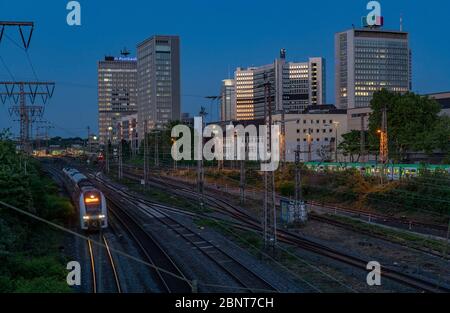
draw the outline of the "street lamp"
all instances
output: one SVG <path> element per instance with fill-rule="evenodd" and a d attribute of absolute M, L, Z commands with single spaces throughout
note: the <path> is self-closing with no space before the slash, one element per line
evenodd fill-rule
<path fill-rule="evenodd" d="M 335 121 L 334 120 L 333 124 L 335 127 L 335 158 L 336 164 L 338 161 L 338 130 L 340 123 L 341 122 Z"/>
<path fill-rule="evenodd" d="M 109 146 L 111 141 L 112 132 L 113 128 L 110 126 L 109 128 L 108 126 L 108 131 L 107 138 L 108 138 L 105 150 L 106 164 L 106 170 L 108 174 L 110 170 L 109 150 Z"/>
<path fill-rule="evenodd" d="M 312 140 L 311 129 L 309 129 L 309 131 L 307 135 L 308 151 L 308 162 L 311 162 L 312 160 Z"/>

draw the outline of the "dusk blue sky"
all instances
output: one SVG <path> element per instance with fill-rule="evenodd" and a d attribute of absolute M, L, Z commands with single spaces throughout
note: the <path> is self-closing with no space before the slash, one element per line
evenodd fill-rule
<path fill-rule="evenodd" d="M 219 94 L 221 80 L 232 74 L 235 67 L 268 64 L 276 58 L 280 48 L 287 48 L 287 61 L 303 61 L 312 56 L 324 56 L 327 62 L 327 103 L 334 103 L 334 33 L 360 25 L 362 16 L 367 14 L 366 8 L 367 0 L 324 1 L 206 0 L 163 1 L 141 0 L 116 1 L 96 0 L 81 0 L 82 10 L 82 27 L 69 27 L 66 23 L 66 0 L 0 0 L 0 20 L 11 20 L 34 21 L 36 25 L 30 48 L 28 52 L 39 79 L 55 81 L 57 85 L 54 97 L 47 106 L 45 118 L 57 126 L 50 135 L 73 136 L 86 136 L 86 126 L 90 126 L 93 131 L 97 132 L 97 61 L 108 55 L 117 55 L 125 45 L 135 55 L 137 43 L 154 34 L 175 34 L 181 37 L 182 112 L 196 113 L 203 104 L 209 111 L 210 102 L 200 97 Z M 414 1 L 410 0 L 380 1 L 385 22 L 385 29 L 399 29 L 400 14 L 404 19 L 404 30 L 410 32 L 411 46 L 413 53 L 413 91 L 423 93 L 450 91 L 450 1 L 444 0 Z M 0 55 L 17 80 L 35 80 L 25 52 L 17 47 L 6 37 L 0 44 Z M 8 105 L 0 105 L 0 129 L 11 127 L 17 134 L 18 125 L 9 118 Z M 0 60 L 0 80 L 11 80 L 10 76 Z M 7 28 L 7 35 L 19 43 L 19 33 L 13 28 Z"/>

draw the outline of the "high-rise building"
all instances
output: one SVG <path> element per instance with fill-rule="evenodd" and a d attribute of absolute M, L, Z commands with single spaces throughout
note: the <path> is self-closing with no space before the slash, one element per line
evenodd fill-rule
<path fill-rule="evenodd" d="M 308 62 L 300 63 L 282 63 L 283 79 L 283 87 L 282 100 L 283 106 L 286 112 L 295 113 L 301 112 L 311 106 L 321 105 L 326 103 L 326 66 L 325 59 L 320 57 L 310 58 Z"/>
<path fill-rule="evenodd" d="M 221 98 L 221 121 L 230 121 L 236 119 L 236 102 L 235 81 L 232 79 L 226 79 L 222 81 Z"/>
<path fill-rule="evenodd" d="M 266 103 L 266 92 L 268 97 L 272 102 L 272 107 L 274 113 L 283 110 L 287 113 L 300 113 L 309 106 L 324 104 L 326 100 L 325 91 L 325 60 L 322 58 L 310 58 L 308 62 L 301 63 L 287 62 L 285 58 L 286 54 L 284 49 L 280 52 L 280 57 L 274 61 L 274 63 L 259 67 L 237 68 L 235 75 L 236 105 L 236 120 L 248 120 L 264 118 L 265 107 Z M 268 81 L 270 84 L 270 92 L 267 93 L 265 85 Z"/>
<path fill-rule="evenodd" d="M 378 27 L 368 27 L 361 29 L 353 29 L 335 34 L 335 82 L 336 104 L 338 108 L 348 109 L 350 130 L 361 128 L 361 118 L 366 119 L 363 123 L 367 126 L 370 103 L 374 92 L 384 89 L 395 92 L 403 93 L 411 90 L 412 86 L 411 53 L 409 45 L 409 36 L 408 32 L 383 30 Z"/>
<path fill-rule="evenodd" d="M 138 91 L 138 111 L 139 135 L 142 140 L 143 136 L 143 128 L 145 121 L 149 130 L 164 127 L 168 122 L 180 119 L 180 57 L 179 36 L 166 36 L 156 35 L 139 44 L 137 48 Z"/>
<path fill-rule="evenodd" d="M 108 141 L 112 141 L 117 138 L 118 132 L 117 126 L 123 116 L 136 113 L 137 107 L 137 64 L 135 58 L 123 57 L 114 57 L 108 56 L 103 60 L 98 62 L 98 99 L 99 121 L 99 139 L 100 145 L 105 145 Z"/>

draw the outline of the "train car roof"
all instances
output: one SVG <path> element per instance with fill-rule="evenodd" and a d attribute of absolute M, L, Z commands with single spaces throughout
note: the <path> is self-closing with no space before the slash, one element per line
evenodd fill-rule
<path fill-rule="evenodd" d="M 78 172 L 71 176 L 71 179 L 76 183 L 78 183 L 83 180 L 88 180 L 86 176 Z"/>
<path fill-rule="evenodd" d="M 333 162 L 335 163 L 329 162 L 306 162 L 305 164 L 308 166 L 324 166 L 347 167 L 367 167 L 365 168 L 381 166 L 379 165 L 381 164 L 371 163 L 339 163 Z M 386 167 L 406 168 L 423 169 L 450 169 L 450 165 L 442 165 L 420 164 L 386 164 Z"/>

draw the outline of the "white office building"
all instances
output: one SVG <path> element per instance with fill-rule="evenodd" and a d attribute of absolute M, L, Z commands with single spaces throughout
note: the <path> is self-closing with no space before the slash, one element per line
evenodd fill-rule
<path fill-rule="evenodd" d="M 179 36 L 164 36 L 156 35 L 139 44 L 137 48 L 138 93 L 138 128 L 139 138 L 142 140 L 144 132 L 144 123 L 147 123 L 147 130 L 162 128 L 170 121 L 180 120 L 180 57 Z"/>
<path fill-rule="evenodd" d="M 123 116 L 135 114 L 137 109 L 137 73 L 136 58 L 116 57 L 107 56 L 104 60 L 98 62 L 98 99 L 99 121 L 99 141 L 100 145 L 104 145 L 109 141 L 115 141 L 118 137 L 118 126 Z"/>
<path fill-rule="evenodd" d="M 306 62 L 301 63 L 291 62 L 286 62 L 286 54 L 285 50 L 281 50 L 280 57 L 271 64 L 257 67 L 241 68 L 237 68 L 235 72 L 236 114 L 236 120 L 251 120 L 264 118 L 265 111 L 268 109 L 269 101 L 271 104 L 273 113 L 279 112 L 283 110 L 287 113 L 299 113 L 311 106 L 326 103 L 325 64 L 324 58 L 311 58 Z M 270 87 L 265 88 L 269 82 Z"/>

